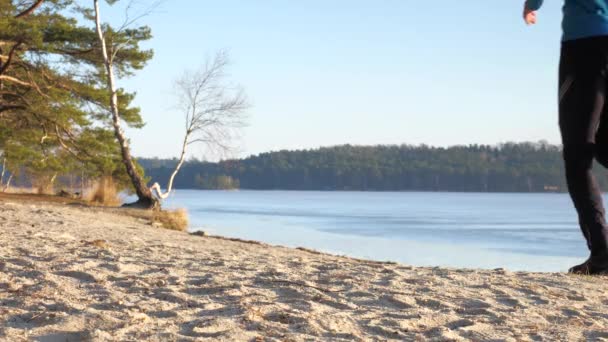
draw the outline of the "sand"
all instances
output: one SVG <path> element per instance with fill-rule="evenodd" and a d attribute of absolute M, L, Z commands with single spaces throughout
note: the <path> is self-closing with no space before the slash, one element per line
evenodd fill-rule
<path fill-rule="evenodd" d="M 96 209 L 62 205 L 25 203 L 4 200 L 0 205 L 0 341 L 217 341 L 423 341 L 427 340 L 522 341 L 547 341 L 608 340 L 608 278 L 487 270 L 420 268 L 397 264 L 370 262 L 300 250 L 169 231 L 151 225 L 145 220 Z"/>

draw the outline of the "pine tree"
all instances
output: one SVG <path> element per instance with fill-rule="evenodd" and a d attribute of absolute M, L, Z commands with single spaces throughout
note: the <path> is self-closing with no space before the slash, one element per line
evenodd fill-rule
<path fill-rule="evenodd" d="M 86 171 L 90 175 L 112 174 L 120 179 L 126 179 L 119 147 L 116 143 L 111 121 L 101 48 L 94 25 L 85 26 L 75 17 L 67 16 L 73 8 L 85 18 L 91 18 L 92 11 L 80 7 L 73 0 L 22 1 L 0 0 L 0 151 L 7 162 L 8 169 L 14 173 L 20 168 L 39 173 L 55 174 L 77 169 Z M 119 31 L 105 25 L 106 38 L 113 42 L 112 48 L 121 47 L 112 51 L 116 73 L 120 77 L 130 76 L 135 71 L 141 69 L 152 56 L 152 52 L 140 49 L 139 44 L 151 37 L 150 29 L 146 27 Z M 117 88 L 116 92 L 122 121 L 131 127 L 141 128 L 143 124 L 138 108 L 131 106 L 134 95 Z"/>

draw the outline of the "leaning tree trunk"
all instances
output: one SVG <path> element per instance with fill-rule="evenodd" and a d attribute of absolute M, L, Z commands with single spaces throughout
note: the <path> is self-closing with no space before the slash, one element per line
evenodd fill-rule
<path fill-rule="evenodd" d="M 120 114 L 118 108 L 118 97 L 114 78 L 113 63 L 108 53 L 105 39 L 103 34 L 99 12 L 99 0 L 94 0 L 95 12 L 96 29 L 100 43 L 105 67 L 107 74 L 107 87 L 110 93 L 110 103 L 112 118 L 112 124 L 115 132 L 115 136 L 119 143 L 121 151 L 122 161 L 131 180 L 139 200 L 131 206 L 154 208 L 159 206 L 158 200 L 153 196 L 151 191 L 147 186 L 141 175 L 136 170 L 130 151 L 129 143 L 125 136 L 120 124 Z"/>

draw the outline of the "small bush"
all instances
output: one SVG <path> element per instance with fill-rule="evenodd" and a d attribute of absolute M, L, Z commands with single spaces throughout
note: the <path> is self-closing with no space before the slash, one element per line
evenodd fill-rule
<path fill-rule="evenodd" d="M 42 176 L 38 175 L 32 177 L 32 187 L 30 192 L 34 194 L 43 195 L 50 195 L 54 193 L 53 188 L 54 190 L 54 181 L 52 177 L 46 176 Z"/>
<path fill-rule="evenodd" d="M 36 194 L 41 195 L 49 195 L 53 193 L 53 190 L 51 186 L 47 185 L 39 185 L 41 186 L 37 186 L 33 192 Z"/>
<path fill-rule="evenodd" d="M 87 199 L 88 201 L 95 204 L 105 206 L 117 206 L 122 203 L 115 183 L 111 177 L 102 177 L 93 187 L 91 191 L 90 190 Z"/>
<path fill-rule="evenodd" d="M 161 224 L 163 228 L 179 231 L 186 231 L 189 225 L 188 214 L 185 209 L 179 209 L 175 210 L 160 210 L 154 211 L 152 219 L 153 222 Z"/>

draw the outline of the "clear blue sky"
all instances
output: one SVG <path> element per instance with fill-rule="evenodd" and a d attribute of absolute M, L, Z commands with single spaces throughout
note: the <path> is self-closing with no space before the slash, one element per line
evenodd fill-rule
<path fill-rule="evenodd" d="M 385 0 L 378 1 L 336 0 L 281 1 L 277 0 L 224 0 L 220 1 L 170 0 L 140 22 L 152 27 L 154 39 L 145 45 L 155 50 L 155 59 L 133 79 L 121 81 L 121 85 L 138 92 L 137 102 L 148 125 L 140 131 L 129 131 L 135 156 L 175 157 L 179 151 L 183 125 L 182 113 L 174 109 L 173 82 L 185 69 L 195 68 L 218 49 L 227 48 L 234 63 L 230 70 L 233 79 L 244 87 L 253 105 L 249 113 L 249 126 L 243 132 L 241 156 L 274 150 L 308 148 L 340 144 L 426 144 L 442 146 L 473 143 L 494 144 L 507 141 L 535 141 L 543 139 L 559 143 L 555 97 L 560 36 L 561 1 L 547 1 L 536 27 L 526 27 L 521 19 L 522 1 L 439 1 Z M 204 150 L 196 147 L 190 156 L 204 157 Z"/>

